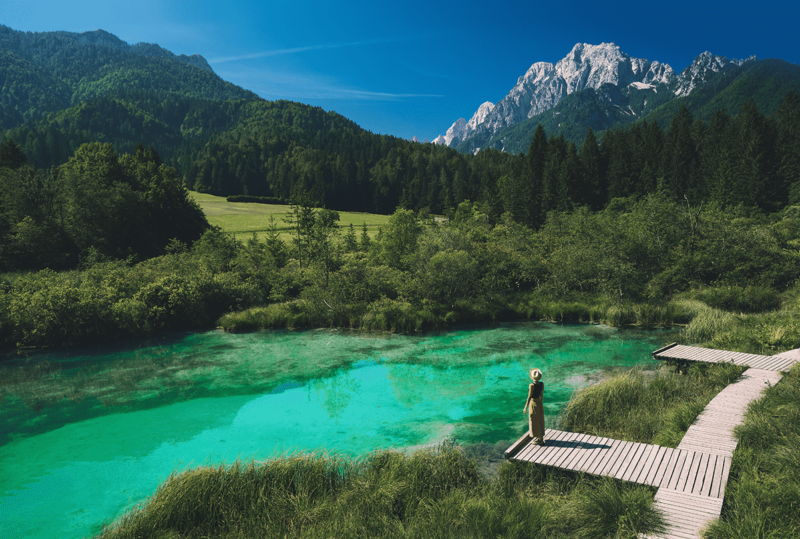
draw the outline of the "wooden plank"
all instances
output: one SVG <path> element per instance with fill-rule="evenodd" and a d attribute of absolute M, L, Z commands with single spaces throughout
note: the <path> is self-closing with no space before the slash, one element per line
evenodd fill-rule
<path fill-rule="evenodd" d="M 559 441 L 559 445 L 553 453 L 551 457 L 541 463 L 552 466 L 556 466 L 557 461 L 559 461 L 569 446 L 570 448 L 574 439 L 578 434 L 576 433 L 569 432 Z"/>
<path fill-rule="evenodd" d="M 508 459 L 513 456 L 531 439 L 527 432 L 521 437 L 504 452 L 504 458 Z"/>
<path fill-rule="evenodd" d="M 694 491 L 696 484 L 698 492 L 702 484 L 703 478 L 705 474 L 705 470 L 708 464 L 708 453 L 696 453 L 695 460 L 692 464 L 692 467 L 686 482 L 682 489 L 683 490 L 690 493 Z"/>
<path fill-rule="evenodd" d="M 529 442 L 529 444 L 522 448 L 513 460 L 516 460 L 526 462 L 538 462 L 542 456 L 539 451 L 541 449 L 547 449 L 547 447 L 542 448 L 534 445 Z"/>
<path fill-rule="evenodd" d="M 652 462 L 658 450 L 659 446 L 647 444 L 640 458 L 640 465 L 636 467 L 634 472 L 625 475 L 627 476 L 622 479 L 638 483 L 643 483 L 652 464 Z"/>
<path fill-rule="evenodd" d="M 695 443 L 701 445 L 707 445 L 711 447 L 717 447 L 734 449 L 738 443 L 735 437 L 732 436 L 728 433 L 720 434 L 712 430 L 699 430 L 701 431 L 696 431 L 684 437 L 681 443 Z"/>
<path fill-rule="evenodd" d="M 572 454 L 570 458 L 563 463 L 564 467 L 571 470 L 578 470 L 583 462 L 584 462 L 592 450 L 586 447 L 588 445 L 593 445 L 597 439 L 596 437 L 585 434 L 577 440 L 577 446 L 572 450 Z"/>
<path fill-rule="evenodd" d="M 722 476 L 720 483 L 720 489 L 718 498 L 723 500 L 724 496 L 725 489 L 729 475 L 731 463 L 731 458 L 725 458 L 723 463 Z"/>
<path fill-rule="evenodd" d="M 538 446 L 529 443 L 520 453 L 520 460 L 531 461 L 533 458 L 537 463 L 547 454 L 548 454 L 555 449 L 551 446 Z M 545 435 L 547 439 L 548 435 L 552 439 L 557 439 L 563 435 L 563 432 L 550 429 L 545 429 Z"/>
<path fill-rule="evenodd" d="M 690 473 L 693 465 L 696 459 L 699 459 L 699 454 L 694 451 L 687 451 L 687 456 L 682 467 L 681 473 L 676 484 L 675 483 L 674 489 L 683 492 Z"/>
<path fill-rule="evenodd" d="M 722 456 L 718 455 L 710 455 L 709 462 L 703 485 L 699 493 L 702 496 L 709 496 L 711 491 L 712 483 L 716 473 L 721 474 L 721 470 L 718 469 L 718 465 L 721 469 Z"/>
<path fill-rule="evenodd" d="M 672 471 L 674 467 L 674 463 L 679 454 L 679 450 L 672 448 L 666 448 L 667 452 L 664 457 L 657 471 L 654 479 L 653 486 L 660 487 L 662 484 L 667 485 L 670 479 Z"/>
<path fill-rule="evenodd" d="M 604 448 L 595 448 L 592 452 L 592 454 L 583 465 L 580 471 L 587 473 L 591 473 L 594 468 L 605 456 L 610 451 L 615 440 L 606 438 L 601 438 L 597 445 L 609 446 Z"/>
<path fill-rule="evenodd" d="M 627 466 L 623 471 L 622 469 L 618 478 L 624 481 L 630 481 L 630 477 L 634 474 L 638 475 L 641 472 L 641 468 L 644 464 L 642 458 L 646 450 L 648 449 L 648 445 L 639 443 Z"/>
<path fill-rule="evenodd" d="M 718 498 L 698 496 L 667 489 L 659 489 L 654 499 L 662 500 L 671 500 L 689 504 L 696 509 L 709 510 L 721 510 L 722 506 L 723 500 Z"/>
<path fill-rule="evenodd" d="M 690 458 L 690 452 L 683 450 L 679 450 L 679 454 L 678 458 L 675 462 L 670 480 L 666 487 L 670 489 L 676 490 L 678 482 L 683 471 L 684 466 L 686 463 L 687 458 Z"/>
<path fill-rule="evenodd" d="M 697 496 L 668 489 L 661 489 L 656 495 L 657 497 L 656 501 L 673 506 L 679 506 L 686 507 L 686 510 L 697 513 L 702 513 L 719 514 L 722 507 L 722 499 L 717 498 Z"/>
<path fill-rule="evenodd" d="M 710 498 L 720 498 L 721 488 L 722 483 L 725 470 L 725 463 L 730 457 L 723 457 L 723 462 L 722 460 L 721 466 L 717 466 L 714 476 L 712 480 L 712 486 L 709 495 Z"/>
<path fill-rule="evenodd" d="M 668 453 L 669 448 L 658 446 L 658 449 L 652 463 L 649 471 L 648 471 L 644 481 L 645 484 L 655 486 L 656 478 L 660 483 L 660 476 L 657 476 L 657 473 L 662 462 L 662 461 Z"/>
<path fill-rule="evenodd" d="M 677 346 L 679 346 L 677 342 L 672 343 L 652 352 L 652 356 L 655 358 L 658 355 L 668 350 Z"/>
<path fill-rule="evenodd" d="M 626 441 L 618 447 L 616 454 L 616 458 L 610 461 L 599 473 L 602 475 L 613 477 L 616 471 L 621 465 L 628 453 L 632 449 L 633 443 Z"/>
<path fill-rule="evenodd" d="M 566 469 L 574 470 L 577 463 L 582 460 L 586 452 L 585 445 L 588 444 L 593 437 L 586 434 L 580 434 L 574 441 L 575 445 L 569 452 L 566 458 L 561 462 L 560 466 Z"/>
<path fill-rule="evenodd" d="M 587 471 L 589 473 L 596 475 L 601 475 L 601 470 L 603 469 L 610 459 L 614 457 L 617 447 L 624 442 L 614 439 L 616 440 L 612 440 L 611 447 L 604 451 L 600 458 L 595 460 Z"/>
<path fill-rule="evenodd" d="M 713 463 L 716 458 L 716 455 L 708 454 L 704 454 L 701 459 L 700 466 L 695 477 L 694 485 L 691 486 L 690 492 L 696 495 L 700 495 L 707 479 L 710 479 L 713 471 Z"/>
<path fill-rule="evenodd" d="M 565 468 L 564 464 L 573 454 L 574 449 L 577 445 L 578 441 L 583 435 L 579 433 L 571 433 L 572 435 L 568 437 L 565 445 L 550 462 L 551 466 L 562 468 Z"/>
<path fill-rule="evenodd" d="M 536 446 L 532 444 L 533 451 L 541 452 L 541 456 L 537 459 L 537 463 L 544 465 L 549 465 L 562 450 L 564 446 L 573 433 L 559 430 L 551 440 L 549 445 L 547 441 L 544 446 Z"/>

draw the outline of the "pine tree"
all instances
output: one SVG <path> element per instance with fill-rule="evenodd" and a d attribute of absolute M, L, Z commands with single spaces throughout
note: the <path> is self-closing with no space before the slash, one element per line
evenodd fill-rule
<path fill-rule="evenodd" d="M 368 232 L 368 228 L 366 222 L 363 222 L 362 227 L 362 231 L 360 240 L 360 250 L 365 253 L 369 252 L 371 241 Z"/>
<path fill-rule="evenodd" d="M 347 232 L 344 237 L 344 245 L 345 251 L 351 253 L 357 251 L 358 249 L 357 237 L 354 228 L 353 223 L 350 223 Z"/>
<path fill-rule="evenodd" d="M 737 201 L 749 207 L 760 207 L 764 209 L 772 209 L 777 203 L 772 185 L 774 178 L 772 163 L 772 136 L 766 119 L 758 109 L 752 97 L 748 102 L 743 104 L 735 123 L 735 149 L 736 161 L 734 167 L 734 175 L 732 187 Z"/>
<path fill-rule="evenodd" d="M 778 168 L 776 179 L 783 198 L 783 203 L 800 204 L 800 97 L 791 90 L 784 99 L 775 115 L 777 126 L 776 149 L 776 161 Z"/>
<path fill-rule="evenodd" d="M 592 209 L 597 210 L 603 207 L 607 199 L 601 171 L 601 157 L 594 133 L 590 127 L 587 133 L 579 152 L 578 156 L 581 167 L 582 188 L 579 194 L 578 203 L 589 205 Z"/>

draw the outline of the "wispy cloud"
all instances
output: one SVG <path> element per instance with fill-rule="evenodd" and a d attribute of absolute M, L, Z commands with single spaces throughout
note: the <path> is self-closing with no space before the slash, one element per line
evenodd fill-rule
<path fill-rule="evenodd" d="M 404 94 L 396 93 L 374 92 L 358 90 L 352 90 L 336 88 L 331 88 L 330 91 L 344 95 L 350 95 L 358 97 L 379 99 L 384 98 L 390 99 L 413 98 L 442 98 L 446 95 L 430 94 Z"/>
<path fill-rule="evenodd" d="M 429 98 L 442 98 L 447 96 L 438 94 L 418 93 L 383 92 L 364 90 L 351 87 L 336 78 L 326 76 L 316 73 L 309 74 L 286 71 L 279 71 L 261 68 L 241 70 L 235 69 L 219 71 L 219 75 L 268 99 L 290 99 L 303 101 L 309 99 L 346 100 L 397 101 L 406 99 Z"/>
<path fill-rule="evenodd" d="M 381 40 L 373 40 L 344 43 L 335 43 L 305 46 L 292 48 L 271 50 L 234 56 L 210 59 L 209 63 L 213 64 L 233 61 L 253 59 L 274 56 L 293 54 L 317 50 L 323 50 L 348 47 L 403 41 L 402 39 L 385 39 Z"/>

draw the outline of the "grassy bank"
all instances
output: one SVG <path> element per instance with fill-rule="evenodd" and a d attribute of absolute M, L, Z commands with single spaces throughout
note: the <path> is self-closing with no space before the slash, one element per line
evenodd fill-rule
<path fill-rule="evenodd" d="M 573 396 L 563 413 L 560 423 L 562 428 L 570 431 L 676 448 L 689 426 L 715 395 L 738 378 L 745 369 L 735 365 L 724 364 L 712 365 L 697 364 L 690 367 L 687 374 L 681 375 L 672 367 L 665 365 L 649 376 L 638 368 L 584 389 Z"/>
<path fill-rule="evenodd" d="M 656 530 L 661 522 L 651 507 L 652 489 L 599 478 L 573 476 L 537 467 L 504 463 L 494 481 L 484 480 L 477 471 L 476 464 L 452 446 L 444 445 L 435 450 L 406 455 L 386 450 L 355 461 L 324 455 L 301 455 L 260 463 L 200 468 L 170 477 L 152 498 L 100 535 L 104 538 L 167 537 L 478 537 L 635 537 L 637 533 Z"/>
<path fill-rule="evenodd" d="M 218 325 L 227 331 L 244 331 L 269 328 L 339 327 L 358 329 L 406 332 L 441 328 L 458 324 L 489 323 L 512 320 L 539 320 L 557 322 L 603 323 L 617 327 L 634 326 L 645 328 L 689 323 L 693 313 L 679 302 L 613 304 L 607 298 L 592 294 L 573 294 L 561 298 L 531 291 L 515 294 L 500 294 L 457 300 L 449 305 L 432 302 L 414 303 L 401 298 L 382 298 L 376 301 L 333 305 L 326 298 L 310 296 L 291 301 L 252 308 L 222 315 Z"/>

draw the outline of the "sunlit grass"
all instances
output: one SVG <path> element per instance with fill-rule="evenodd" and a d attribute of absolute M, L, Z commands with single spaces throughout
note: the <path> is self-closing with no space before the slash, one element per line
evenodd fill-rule
<path fill-rule="evenodd" d="M 560 421 L 561 427 L 567 430 L 612 438 L 672 447 L 677 447 L 689 426 L 715 395 L 727 385 L 738 379 L 744 368 L 730 364 L 696 364 L 691 366 L 687 375 L 680 375 L 674 367 L 665 365 L 653 374 L 636 368 L 583 389 L 575 394 L 563 412 Z"/>
<path fill-rule="evenodd" d="M 530 537 L 634 537 L 639 533 L 657 531 L 663 522 L 651 506 L 654 489 L 606 479 L 564 473 L 532 465 L 504 462 L 495 478 L 489 480 L 479 474 L 475 462 L 467 459 L 458 448 L 446 443 L 436 448 L 407 454 L 395 451 L 379 451 L 360 459 L 346 459 L 326 454 L 299 454 L 262 462 L 236 463 L 230 466 L 204 467 L 172 475 L 153 496 L 103 531 L 102 538 L 169 537 L 447 537 L 525 538 Z"/>
<path fill-rule="evenodd" d="M 264 239 L 269 229 L 269 217 L 273 216 L 281 238 L 287 242 L 291 240 L 291 232 L 288 225 L 283 221 L 290 209 L 288 205 L 282 205 L 251 203 L 235 203 L 229 202 L 223 197 L 190 191 L 189 196 L 197 202 L 205 214 L 207 219 L 211 225 L 220 227 L 226 232 L 240 236 L 242 240 L 251 237 L 254 232 L 259 239 Z M 365 222 L 368 226 L 368 235 L 373 236 L 377 235 L 379 228 L 388 224 L 389 216 L 375 214 L 355 212 L 339 212 L 340 218 L 339 225 L 341 233 L 345 233 L 351 223 L 354 227 L 359 238 Z"/>

